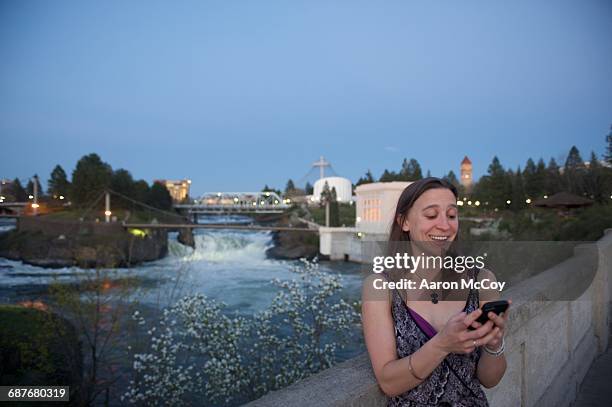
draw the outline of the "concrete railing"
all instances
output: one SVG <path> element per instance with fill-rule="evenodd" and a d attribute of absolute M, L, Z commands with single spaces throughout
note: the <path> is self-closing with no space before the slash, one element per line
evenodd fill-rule
<path fill-rule="evenodd" d="M 503 297 L 514 299 L 506 339 L 507 370 L 501 382 L 494 389 L 485 390 L 490 403 L 494 407 L 539 406 L 570 406 L 575 399 L 579 387 L 593 360 L 608 348 L 612 292 L 612 229 L 607 229 L 603 238 L 588 249 L 587 245 L 576 247 L 574 257 L 507 290 Z M 367 353 L 365 353 L 286 388 L 269 394 L 247 405 L 252 406 L 386 406 L 386 398 L 377 385 Z M 593 281 L 579 298 L 571 301 L 547 301 L 546 298 L 555 298 L 560 289 L 584 277 L 580 256 L 587 254 L 598 256 L 597 269 Z"/>

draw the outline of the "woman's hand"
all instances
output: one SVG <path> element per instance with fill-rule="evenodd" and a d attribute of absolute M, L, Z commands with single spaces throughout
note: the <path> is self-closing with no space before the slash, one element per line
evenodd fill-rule
<path fill-rule="evenodd" d="M 467 354 L 472 352 L 479 346 L 489 343 L 496 337 L 499 332 L 499 328 L 494 326 L 494 322 L 490 320 L 482 325 L 475 323 L 478 325 L 477 329 L 470 331 L 468 329 L 482 313 L 482 309 L 478 309 L 469 314 L 462 312 L 450 318 L 442 330 L 436 335 L 437 339 L 437 345 L 446 352 L 451 353 L 462 353 Z"/>
<path fill-rule="evenodd" d="M 486 345 L 489 350 L 493 351 L 497 351 L 501 346 L 505 331 L 506 324 L 508 319 L 509 312 L 509 307 L 501 314 L 503 315 L 498 315 L 492 312 L 488 313 L 489 321 L 493 322 L 495 326 L 494 330 L 497 330 L 497 333 L 487 342 L 482 343 L 483 347 Z M 511 305 L 512 301 L 508 300 L 509 305 Z"/>

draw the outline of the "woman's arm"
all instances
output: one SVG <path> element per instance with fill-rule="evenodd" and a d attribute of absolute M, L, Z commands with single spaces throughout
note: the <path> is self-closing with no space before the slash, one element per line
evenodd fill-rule
<path fill-rule="evenodd" d="M 496 386 L 501 380 L 507 367 L 507 363 L 504 355 L 494 356 L 483 350 L 477 368 L 477 376 L 479 380 L 484 387 L 489 388 Z M 494 331 L 495 335 L 491 340 L 482 344 L 492 351 L 496 351 L 500 349 L 502 345 L 505 328 L 508 315 L 508 309 L 500 317 L 493 313 L 489 313 L 489 318 L 495 325 Z M 486 278 L 492 281 L 497 281 L 494 274 L 490 270 L 482 269 L 479 275 L 479 280 Z M 489 291 L 486 297 L 481 295 L 481 298 L 486 298 L 491 301 L 499 299 L 499 292 L 493 293 Z M 481 301 L 481 306 L 488 301 Z"/>
<path fill-rule="evenodd" d="M 470 353 L 475 349 L 473 344 L 475 339 L 486 337 L 490 333 L 492 324 L 486 324 L 473 331 L 467 331 L 467 327 L 480 315 L 480 311 L 476 311 L 468 315 L 460 313 L 452 317 L 442 331 L 436 335 L 410 356 L 401 359 L 397 356 L 394 324 L 392 319 L 390 293 L 385 290 L 377 290 L 372 287 L 373 280 L 381 276 L 370 276 L 365 280 L 362 296 L 362 319 L 365 341 L 376 378 L 383 392 L 391 397 L 401 394 L 417 386 L 433 372 L 449 353 Z"/>

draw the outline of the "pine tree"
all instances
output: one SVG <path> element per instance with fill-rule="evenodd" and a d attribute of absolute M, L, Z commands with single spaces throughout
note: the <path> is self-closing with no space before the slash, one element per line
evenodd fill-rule
<path fill-rule="evenodd" d="M 560 169 L 555 159 L 551 158 L 546 169 L 546 174 L 544 186 L 544 195 L 552 195 L 565 189 L 562 178 L 560 173 Z"/>
<path fill-rule="evenodd" d="M 420 165 L 416 159 L 412 158 L 408 162 L 405 158 L 402 164 L 402 167 L 398 175 L 397 180 L 404 181 L 414 181 L 419 180 L 423 178 L 421 169 Z"/>
<path fill-rule="evenodd" d="M 27 201 L 27 194 L 20 181 L 18 178 L 15 178 L 10 187 L 10 191 L 14 198 L 16 202 L 23 202 Z"/>
<path fill-rule="evenodd" d="M 605 177 L 604 169 L 597 157 L 594 151 L 591 154 L 588 168 L 584 178 L 585 182 L 585 189 L 588 197 L 599 202 L 605 202 L 605 196 L 606 194 L 604 181 Z"/>
<path fill-rule="evenodd" d="M 357 186 L 364 184 L 372 183 L 375 182 L 372 174 L 369 168 L 364 177 L 360 177 L 357 182 L 356 185 Z"/>
<path fill-rule="evenodd" d="M 308 182 L 305 184 L 305 188 L 304 188 L 307 195 L 312 195 L 313 193 L 313 186 L 309 183 L 311 182 Z"/>
<path fill-rule="evenodd" d="M 286 185 L 285 190 L 285 194 L 290 194 L 296 191 L 294 190 L 296 189 L 293 181 L 291 180 L 293 179 L 289 179 Z"/>
<path fill-rule="evenodd" d="M 37 185 L 38 197 L 40 197 L 44 195 L 44 191 L 40 183 L 38 176 L 36 174 L 31 178 L 29 179 L 27 184 L 26 187 L 26 193 L 33 196 L 34 194 L 34 183 L 35 181 Z"/>
<path fill-rule="evenodd" d="M 454 171 L 450 170 L 448 174 L 442 178 L 444 179 L 453 185 L 457 188 L 459 185 L 459 181 Z"/>
<path fill-rule="evenodd" d="M 397 179 L 397 175 L 395 172 L 391 172 L 386 169 L 385 169 L 379 180 L 379 182 L 389 182 L 396 181 Z"/>
<path fill-rule="evenodd" d="M 53 196 L 69 196 L 70 184 L 67 178 L 67 175 L 64 170 L 60 165 L 56 165 L 52 171 L 50 177 L 48 181 L 48 193 Z"/>
<path fill-rule="evenodd" d="M 506 201 L 512 198 L 512 181 L 508 174 L 504 169 L 497 156 L 495 156 L 488 168 L 487 175 L 483 176 L 474 188 L 474 195 L 480 197 L 480 199 L 489 203 L 489 207 L 496 208 L 503 208 L 507 207 Z"/>
<path fill-rule="evenodd" d="M 606 141 L 607 145 L 606 148 L 606 152 L 604 156 L 604 159 L 607 163 L 612 165 L 612 125 L 611 125 L 609 134 L 606 137 Z"/>
<path fill-rule="evenodd" d="M 564 168 L 563 176 L 566 184 L 570 192 L 580 195 L 586 195 L 585 178 L 585 170 L 586 168 L 579 151 L 576 146 L 572 146 L 569 152 Z"/>

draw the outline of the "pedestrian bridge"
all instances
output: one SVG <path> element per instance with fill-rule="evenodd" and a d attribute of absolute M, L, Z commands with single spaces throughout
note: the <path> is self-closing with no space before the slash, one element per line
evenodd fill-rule
<path fill-rule="evenodd" d="M 262 213 L 282 213 L 290 207 L 291 201 L 288 199 L 283 199 L 276 193 L 272 191 L 263 191 L 261 192 L 212 192 L 206 193 L 195 199 L 190 203 L 177 204 L 173 207 L 180 210 L 185 210 L 191 214 L 212 214 L 231 213 L 235 214 Z"/>

